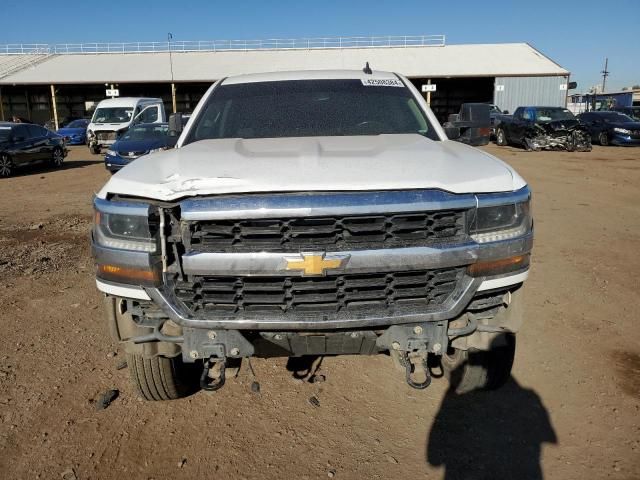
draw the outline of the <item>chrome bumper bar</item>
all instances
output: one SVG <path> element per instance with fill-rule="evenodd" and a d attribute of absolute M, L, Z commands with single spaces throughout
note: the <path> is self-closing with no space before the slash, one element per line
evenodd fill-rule
<path fill-rule="evenodd" d="M 327 274 L 340 274 L 373 273 L 387 271 L 404 271 L 422 269 L 433 269 L 473 264 L 477 262 L 504 258 L 528 252 L 532 250 L 533 234 L 514 240 L 510 240 L 488 244 L 481 244 L 471 241 L 461 244 L 428 247 L 398 248 L 367 250 L 339 251 L 340 256 L 349 260 L 337 271 L 327 270 Z M 269 276 L 279 275 L 302 276 L 304 272 L 287 270 L 288 262 L 292 259 L 301 259 L 303 254 L 254 252 L 248 253 L 193 253 L 182 256 L 184 273 L 191 275 L 218 275 Z M 325 257 L 331 259 L 331 251 Z"/>

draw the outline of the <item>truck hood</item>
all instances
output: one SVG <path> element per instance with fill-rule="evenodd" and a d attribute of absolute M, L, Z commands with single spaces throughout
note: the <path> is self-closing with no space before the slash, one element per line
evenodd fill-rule
<path fill-rule="evenodd" d="M 417 134 L 397 135 L 281 138 L 275 139 L 224 139 L 199 141 L 177 149 L 147 155 L 132 163 L 113 176 L 98 194 L 102 199 L 111 194 L 117 194 L 169 201 L 197 195 L 261 192 L 342 191 L 398 190 L 407 189 L 440 189 L 456 193 L 473 193 L 511 191 L 523 187 L 526 183 L 515 171 L 498 159 L 480 150 L 452 141 L 434 141 Z"/>

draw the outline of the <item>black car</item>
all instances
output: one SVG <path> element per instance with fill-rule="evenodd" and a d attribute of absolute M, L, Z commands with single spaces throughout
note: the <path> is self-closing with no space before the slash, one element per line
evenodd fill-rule
<path fill-rule="evenodd" d="M 585 124 L 588 129 L 593 141 L 598 141 L 602 146 L 613 145 L 640 146 L 640 122 L 634 120 L 630 117 L 617 111 L 595 111 L 593 112 L 586 112 L 579 115 L 580 120 Z"/>
<path fill-rule="evenodd" d="M 15 168 L 37 162 L 48 162 L 54 167 L 60 167 L 67 154 L 67 150 L 63 138 L 55 133 L 35 124 L 0 122 L 0 177 L 8 177 L 14 172 Z"/>

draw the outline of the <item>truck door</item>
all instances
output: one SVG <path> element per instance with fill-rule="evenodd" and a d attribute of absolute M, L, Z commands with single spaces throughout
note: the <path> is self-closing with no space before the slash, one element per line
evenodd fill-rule
<path fill-rule="evenodd" d="M 139 123 L 161 123 L 164 119 L 161 113 L 161 109 L 159 104 L 153 104 L 143 107 L 142 110 L 136 116 L 133 121 L 134 124 Z"/>
<path fill-rule="evenodd" d="M 526 131 L 531 125 L 535 120 L 535 113 L 533 109 L 529 108 L 523 108 L 517 112 L 514 116 L 512 141 L 519 144 L 524 144 L 524 136 Z"/>

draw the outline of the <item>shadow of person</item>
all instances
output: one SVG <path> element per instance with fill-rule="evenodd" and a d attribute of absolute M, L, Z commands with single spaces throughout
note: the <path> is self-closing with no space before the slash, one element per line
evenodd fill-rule
<path fill-rule="evenodd" d="M 538 395 L 532 390 L 521 387 L 511 376 L 501 389 L 490 391 L 481 391 L 459 394 L 452 388 L 446 393 L 429 435 L 425 459 L 431 466 L 445 466 L 445 480 L 531 480 L 543 478 L 540 461 L 542 443 L 557 443 L 557 439 L 548 414 Z"/>

